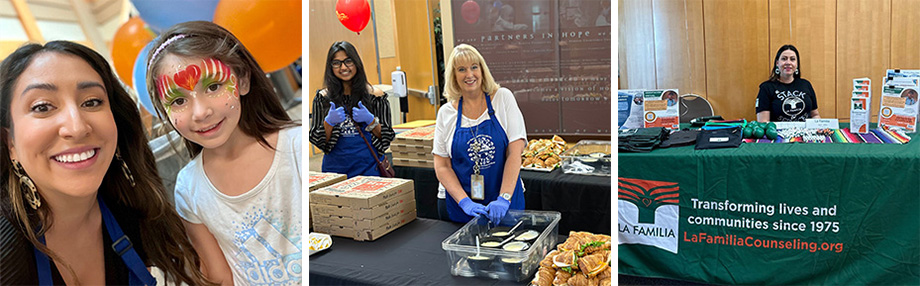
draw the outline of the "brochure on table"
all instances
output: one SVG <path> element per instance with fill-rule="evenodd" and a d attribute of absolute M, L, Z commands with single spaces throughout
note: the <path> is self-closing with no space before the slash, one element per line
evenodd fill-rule
<path fill-rule="evenodd" d="M 916 128 L 918 117 L 918 92 L 920 92 L 920 77 L 896 76 L 894 75 L 913 74 L 912 71 L 906 71 L 902 70 L 898 73 L 894 73 L 892 69 L 887 72 L 890 76 L 883 79 L 882 94 L 880 101 L 878 122 L 881 128 L 896 129 L 901 129 L 908 133 L 916 132 Z M 920 70 L 916 73 L 920 76 Z"/>
<path fill-rule="evenodd" d="M 862 97 L 853 97 L 851 100 L 850 128 L 850 132 L 855 133 L 869 133 L 869 120 L 870 116 L 869 111 L 870 99 Z"/>
<path fill-rule="evenodd" d="M 642 90 L 618 90 L 618 129 L 635 129 L 642 128 L 644 124 L 642 120 L 643 108 Z M 625 120 L 621 117 L 626 117 Z"/>
<path fill-rule="evenodd" d="M 674 130 L 679 129 L 679 94 L 677 89 L 667 89 L 663 90 L 647 90 L 642 92 L 643 104 L 643 116 L 645 128 L 658 127 L 663 127 Z"/>
<path fill-rule="evenodd" d="M 871 105 L 871 80 L 868 78 L 858 78 L 853 80 L 853 88 L 851 102 L 850 127 L 850 132 L 855 133 L 869 133 L 869 125 Z"/>

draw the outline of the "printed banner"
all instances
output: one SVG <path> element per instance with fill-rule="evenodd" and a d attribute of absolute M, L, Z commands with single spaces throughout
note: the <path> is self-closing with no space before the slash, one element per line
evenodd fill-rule
<path fill-rule="evenodd" d="M 823 144 L 820 154 L 775 154 L 750 148 L 739 155 L 737 149 L 708 152 L 672 152 L 651 157 L 646 154 L 619 154 L 618 203 L 618 270 L 620 274 L 729 285 L 796 285 L 809 284 L 834 285 L 920 285 L 920 194 L 920 143 L 912 142 L 904 145 L 888 144 Z M 853 152 L 871 146 L 872 152 Z"/>
<path fill-rule="evenodd" d="M 454 45 L 465 43 L 476 47 L 484 58 L 496 82 L 513 91 L 525 120 L 528 134 L 611 134 L 610 122 L 596 119 L 611 117 L 611 19 L 613 4 L 610 0 L 593 1 L 547 0 L 525 0 L 505 1 L 465 0 L 451 2 L 450 10 L 453 16 L 453 27 L 444 27 L 453 30 Z"/>

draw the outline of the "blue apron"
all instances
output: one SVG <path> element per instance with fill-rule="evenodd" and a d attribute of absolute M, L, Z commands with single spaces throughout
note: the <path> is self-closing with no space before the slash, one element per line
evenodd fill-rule
<path fill-rule="evenodd" d="M 113 215 L 101 198 L 97 198 L 105 227 L 110 238 L 114 242 L 111 246 L 116 253 L 118 254 L 128 267 L 130 271 L 129 280 L 129 285 L 157 285 L 156 279 L 150 273 L 137 253 L 133 248 L 133 245 L 129 238 L 125 235 L 115 219 Z M 39 281 L 39 285 L 53 285 L 52 274 L 50 268 L 50 260 L 44 253 L 33 247 L 36 262 Z M 46 243 L 43 235 L 38 239 L 42 244 Z"/>
<path fill-rule="evenodd" d="M 365 131 L 352 120 L 347 120 L 339 124 L 342 132 L 331 152 L 324 155 L 322 166 L 322 172 L 330 173 L 346 174 L 348 178 L 360 175 L 369 176 L 381 176 L 376 167 L 376 162 L 369 150 L 368 146 L 357 132 L 363 132 L 370 142 L 374 135 L 370 132 Z M 385 158 L 378 153 L 378 158 Z"/>
<path fill-rule="evenodd" d="M 471 176 L 473 172 L 474 163 L 470 156 L 472 152 L 470 146 L 475 133 L 475 139 L 483 146 L 479 153 L 480 163 L 480 173 L 484 178 L 484 200 L 472 200 L 483 205 L 485 205 L 497 199 L 500 192 L 507 148 L 509 143 L 507 135 L 496 118 L 489 95 L 485 93 L 485 99 L 487 103 L 489 118 L 477 126 L 469 127 L 461 127 L 463 102 L 462 96 L 458 105 L 458 113 L 456 127 L 452 140 L 451 151 L 451 160 L 452 168 L 465 192 L 469 197 L 471 188 Z M 461 222 L 467 222 L 473 218 L 463 212 L 456 200 L 450 198 L 446 199 L 448 215 L 452 221 Z M 523 210 L 525 206 L 523 191 L 523 185 L 519 174 L 509 209 Z"/>

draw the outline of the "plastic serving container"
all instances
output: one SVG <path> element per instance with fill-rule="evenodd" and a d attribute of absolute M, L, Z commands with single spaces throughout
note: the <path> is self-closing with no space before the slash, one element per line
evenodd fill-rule
<path fill-rule="evenodd" d="M 448 266 L 453 276 L 478 277 L 515 281 L 524 281 L 533 275 L 538 267 L 541 259 L 556 246 L 558 238 L 558 224 L 561 218 L 561 213 L 552 211 L 510 210 L 497 227 L 491 225 L 486 217 L 475 218 L 444 240 L 442 246 L 448 257 Z M 515 242 L 520 242 L 510 246 L 519 246 L 521 241 L 528 246 L 524 249 L 519 251 L 512 251 L 506 250 L 501 247 L 493 248 L 480 246 L 480 251 L 477 257 L 476 237 L 480 237 L 480 244 L 484 241 L 493 240 L 496 231 L 492 229 L 504 227 L 509 229 L 521 221 L 521 225 L 517 227 L 512 235 L 516 235 L 530 231 L 538 231 L 539 235 L 535 239 L 525 240 L 509 240 L 505 245 Z"/>
<path fill-rule="evenodd" d="M 583 140 L 564 152 L 559 156 L 563 158 L 562 169 L 564 173 L 586 175 L 611 176 L 611 141 Z"/>

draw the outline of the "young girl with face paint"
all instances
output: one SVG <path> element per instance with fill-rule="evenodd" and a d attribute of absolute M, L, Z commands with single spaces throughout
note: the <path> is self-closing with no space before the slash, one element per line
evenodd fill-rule
<path fill-rule="evenodd" d="M 282 285 L 300 284 L 303 266 L 301 255 L 301 126 L 287 116 L 266 76 L 253 57 L 234 35 L 216 24 L 198 21 L 177 24 L 161 34 L 148 58 L 147 80 L 149 93 L 160 117 L 182 135 L 192 161 L 181 170 L 176 178 L 175 201 L 177 211 L 186 221 L 190 238 L 202 259 L 202 269 L 210 280 L 241 285 L 259 284 Z"/>
<path fill-rule="evenodd" d="M 312 112 L 321 116 L 314 116 L 310 132 L 310 142 L 324 151 L 322 167 L 323 172 L 346 174 L 349 178 L 360 175 L 371 176 L 380 176 L 374 156 L 385 161 L 384 153 L 395 136 L 390 119 L 390 108 L 384 92 L 371 86 L 367 80 L 362 60 L 352 44 L 344 40 L 332 44 L 327 55 L 324 79 L 324 89 L 318 90 L 313 102 Z M 372 154 L 368 144 L 372 145 L 376 154 Z M 359 132 L 363 134 L 364 140 Z"/>

